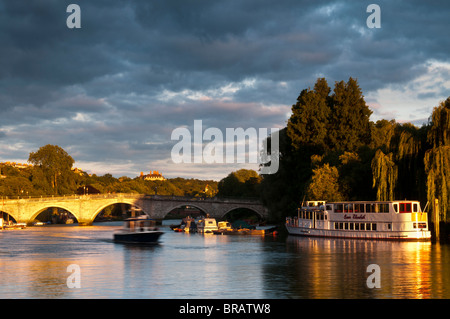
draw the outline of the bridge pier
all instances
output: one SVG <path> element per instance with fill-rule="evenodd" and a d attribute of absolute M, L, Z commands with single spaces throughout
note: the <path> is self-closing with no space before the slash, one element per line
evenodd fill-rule
<path fill-rule="evenodd" d="M 81 226 L 92 226 L 93 222 L 94 221 L 85 220 L 81 220 L 83 221 L 78 221 L 78 225 Z"/>

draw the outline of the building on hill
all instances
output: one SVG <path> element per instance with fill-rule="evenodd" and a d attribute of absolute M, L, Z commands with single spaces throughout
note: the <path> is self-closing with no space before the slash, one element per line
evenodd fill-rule
<path fill-rule="evenodd" d="M 146 175 L 145 176 L 143 172 L 141 172 L 139 177 L 144 180 L 154 181 L 158 180 L 162 181 L 166 180 L 159 171 L 150 171 L 150 173 Z"/>
<path fill-rule="evenodd" d="M 85 173 L 82 169 L 75 167 L 71 169 L 74 173 L 79 175 L 80 176 L 84 176 L 85 174 Z"/>
<path fill-rule="evenodd" d="M 8 162 L 1 162 L 0 165 L 5 166 L 10 166 L 19 169 L 24 169 L 29 168 L 33 166 L 32 164 L 22 163 L 11 162 L 7 161 Z"/>

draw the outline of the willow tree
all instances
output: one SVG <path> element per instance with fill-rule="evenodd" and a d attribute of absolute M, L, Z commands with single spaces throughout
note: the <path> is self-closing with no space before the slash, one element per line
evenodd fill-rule
<path fill-rule="evenodd" d="M 424 160 L 425 166 L 425 171 L 427 175 L 427 198 L 430 203 L 434 203 L 435 198 L 439 200 L 440 212 L 440 220 L 447 221 L 448 213 L 450 206 L 450 96 L 446 101 L 441 103 L 439 106 L 434 108 L 429 126 L 428 136 L 428 141 L 432 147 L 425 154 Z M 433 211 L 435 205 L 430 205 Z"/>
<path fill-rule="evenodd" d="M 398 168 L 394 161 L 394 154 L 390 153 L 386 155 L 381 149 L 378 149 L 372 161 L 373 187 L 377 192 L 377 200 L 382 201 L 394 200 L 395 194 L 395 188 L 397 183 L 398 177 Z"/>
<path fill-rule="evenodd" d="M 412 198 L 420 200 L 425 200 L 425 181 L 424 164 L 423 160 L 425 151 L 424 149 L 426 142 L 426 132 L 424 128 L 419 128 L 409 123 L 401 125 L 399 123 L 397 131 L 398 138 L 396 138 L 397 144 L 395 145 L 396 151 L 396 160 L 398 167 L 398 179 L 397 192 L 398 198 Z"/>

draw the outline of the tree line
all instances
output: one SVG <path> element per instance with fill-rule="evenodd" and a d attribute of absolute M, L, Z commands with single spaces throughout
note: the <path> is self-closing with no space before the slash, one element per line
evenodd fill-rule
<path fill-rule="evenodd" d="M 117 178 L 108 173 L 98 177 L 95 173 L 90 175 L 85 172 L 72 170 L 74 160 L 66 151 L 57 145 L 45 145 L 35 152 L 30 153 L 28 161 L 34 165 L 23 168 L 17 168 L 10 165 L 0 164 L 0 172 L 2 177 L 0 181 L 0 196 L 35 196 L 85 194 L 93 190 L 100 193 L 128 193 L 151 194 L 182 196 L 213 197 L 218 193 L 218 182 L 213 180 L 206 180 L 178 178 L 168 179 L 163 181 L 159 180 L 150 181 L 138 177 L 132 178 L 125 176 Z"/>

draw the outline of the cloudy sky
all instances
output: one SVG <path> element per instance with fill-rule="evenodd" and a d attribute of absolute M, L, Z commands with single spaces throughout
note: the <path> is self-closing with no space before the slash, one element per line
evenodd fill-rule
<path fill-rule="evenodd" d="M 194 120 L 202 120 L 203 128 L 216 127 L 225 134 L 225 128 L 281 128 L 285 126 L 297 97 L 302 89 L 313 86 L 318 77 L 325 77 L 332 88 L 337 81 L 357 78 L 367 103 L 373 111 L 372 120 L 389 119 L 421 125 L 427 122 L 433 108 L 450 95 L 450 53 L 449 22 L 450 3 L 446 1 L 377 1 L 224 0 L 39 0 L 22 1 L 0 0 L 0 161 L 26 162 L 29 153 L 46 144 L 56 144 L 64 148 L 76 161 L 75 165 L 91 173 L 136 176 L 142 171 L 158 170 L 167 177 L 210 178 L 219 180 L 238 168 L 258 168 L 253 164 L 214 164 L 174 163 L 170 152 L 178 141 L 170 140 L 173 129 L 184 127 L 193 132 Z M 70 3 L 78 4 L 81 9 L 81 29 L 68 29 L 66 22 L 70 14 L 65 11 Z M 381 10 L 381 28 L 368 28 L 366 21 L 370 14 L 366 10 L 370 3 L 377 3 Z"/>

